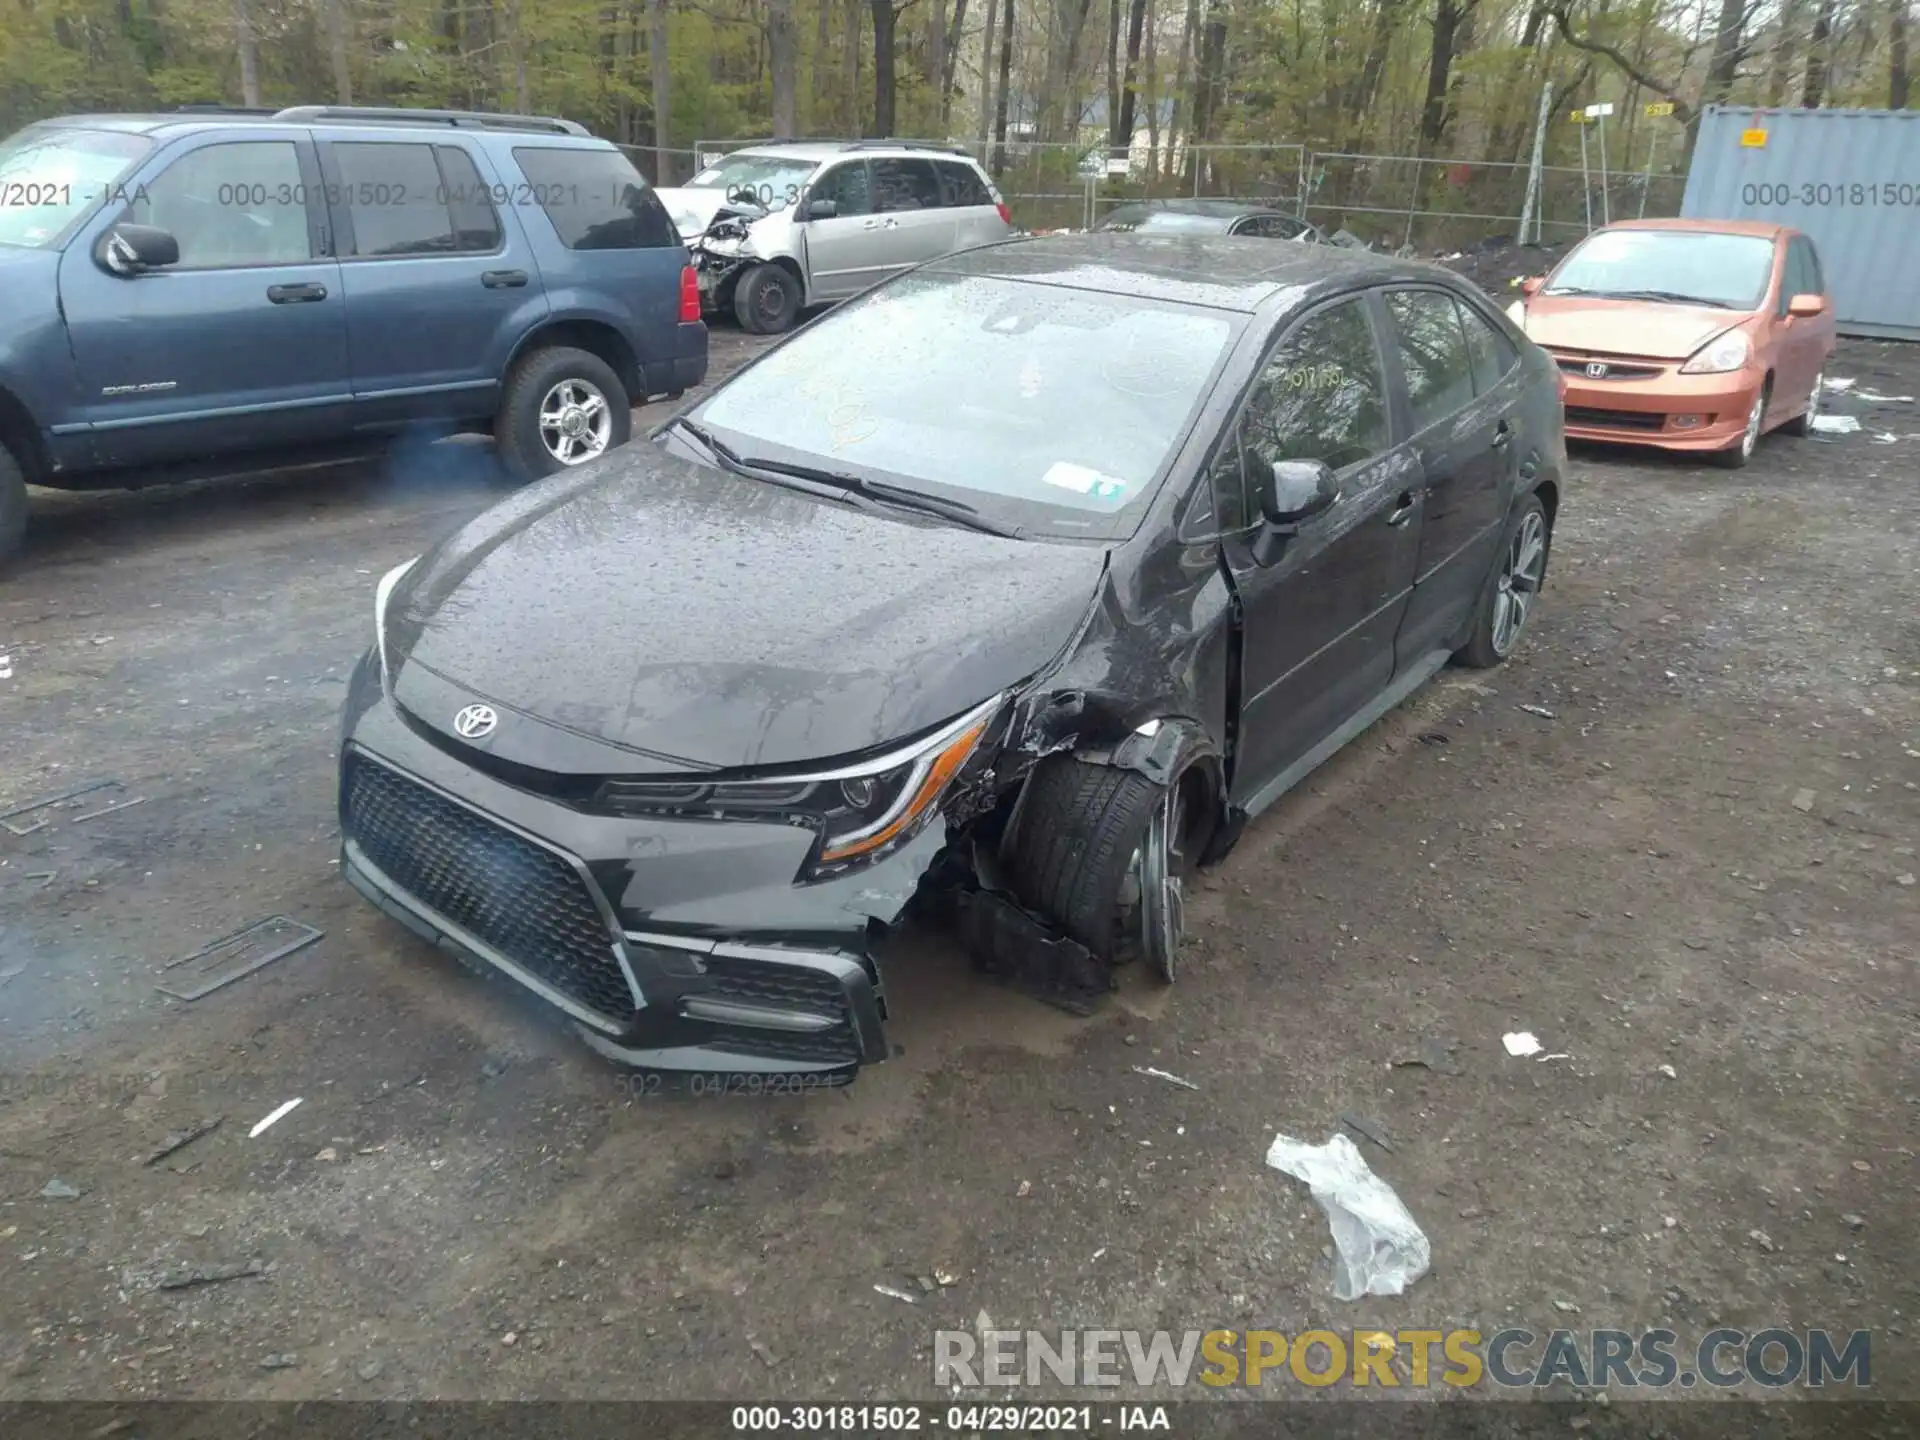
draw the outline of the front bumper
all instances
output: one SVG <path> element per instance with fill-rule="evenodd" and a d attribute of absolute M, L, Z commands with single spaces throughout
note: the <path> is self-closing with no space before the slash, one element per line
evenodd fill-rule
<path fill-rule="evenodd" d="M 380 692 L 376 663 L 364 659 L 354 676 L 341 752 L 342 868 L 351 884 L 383 911 L 441 948 L 505 975 L 569 1016 L 587 1043 L 610 1059 L 644 1069 L 712 1073 L 845 1075 L 886 1057 L 886 1001 L 871 938 L 903 909 L 945 841 L 939 824 L 878 865 L 835 880 L 799 886 L 793 881 L 812 836 L 787 825 L 623 817 L 593 813 L 486 775 L 428 737 Z"/>
<path fill-rule="evenodd" d="M 1568 438 L 1640 444 L 1678 451 L 1718 451 L 1738 443 L 1765 377 L 1750 368 L 1722 374 L 1684 375 L 1678 372 L 1682 362 L 1555 354 L 1565 380 L 1565 430 Z M 1630 378 L 1586 378 L 1583 368 L 1590 359 L 1607 365 L 1610 372 L 1624 366 L 1656 373 Z"/>

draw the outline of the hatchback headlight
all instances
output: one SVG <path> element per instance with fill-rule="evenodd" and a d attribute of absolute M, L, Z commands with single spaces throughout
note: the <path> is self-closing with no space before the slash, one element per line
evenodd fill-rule
<path fill-rule="evenodd" d="M 1737 328 L 1726 331 L 1701 348 L 1680 368 L 1682 374 L 1716 374 L 1739 370 L 1749 362 L 1753 353 L 1751 341 L 1745 332 Z"/>
<path fill-rule="evenodd" d="M 391 594 L 400 581 L 421 558 L 417 555 L 386 573 L 377 583 L 374 608 L 375 644 L 378 656 L 383 690 L 388 689 L 389 673 L 386 639 L 386 611 Z"/>
<path fill-rule="evenodd" d="M 997 696 L 912 744 L 865 761 L 826 771 L 737 781 L 607 781 L 597 795 L 599 805 L 622 814 L 786 823 L 815 831 L 819 840 L 803 868 L 802 880 L 825 879 L 874 862 L 897 851 L 917 836 L 937 814 L 942 797 L 980 747 L 1001 708 L 1003 696 Z"/>

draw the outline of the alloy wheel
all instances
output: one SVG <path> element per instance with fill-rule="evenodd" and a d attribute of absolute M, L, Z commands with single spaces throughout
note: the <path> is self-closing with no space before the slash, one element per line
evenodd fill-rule
<path fill-rule="evenodd" d="M 1184 931 L 1184 875 L 1188 867 L 1188 829 L 1187 786 L 1177 778 L 1156 808 L 1141 843 L 1130 859 L 1127 883 L 1123 888 L 1123 904 L 1137 928 L 1137 942 L 1164 981 L 1174 982 L 1177 972 L 1177 955 Z"/>
<path fill-rule="evenodd" d="M 1740 449 L 1743 456 L 1749 457 L 1753 454 L 1759 440 L 1767 401 L 1767 396 L 1764 390 L 1756 400 L 1748 418 L 1740 443 Z"/>
<path fill-rule="evenodd" d="M 1546 555 L 1546 530 L 1544 518 L 1536 508 L 1528 511 L 1507 547 L 1497 582 L 1491 637 L 1494 651 L 1503 658 L 1512 652 L 1524 631 L 1543 581 Z"/>
<path fill-rule="evenodd" d="M 565 467 L 579 465 L 604 453 L 608 447 L 612 431 L 612 412 L 606 396 L 592 383 L 571 377 L 553 386 L 542 401 L 539 413 L 539 429 L 542 442 L 552 457 Z"/>

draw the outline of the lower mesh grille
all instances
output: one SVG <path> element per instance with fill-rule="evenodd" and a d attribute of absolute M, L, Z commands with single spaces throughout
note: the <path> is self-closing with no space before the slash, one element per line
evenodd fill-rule
<path fill-rule="evenodd" d="M 611 934 L 578 872 L 560 857 L 378 763 L 350 753 L 346 766 L 343 824 L 346 835 L 385 876 L 420 904 L 465 930 L 576 1003 L 623 1024 L 634 1014 L 632 995 L 615 955 Z"/>
<path fill-rule="evenodd" d="M 794 1034 L 734 1025 L 714 1025 L 711 1043 L 730 1051 L 755 1057 L 797 1062 L 854 1065 L 861 1059 L 858 1041 L 850 1027 L 810 1035 Z"/>
<path fill-rule="evenodd" d="M 1594 428 L 1601 428 L 1657 431 L 1665 428 L 1666 414 L 1654 412 L 1622 411 L 1571 406 L 1565 408 L 1565 421 L 1569 424 Z"/>
<path fill-rule="evenodd" d="M 835 977 L 805 967 L 714 955 L 705 962 L 714 995 L 778 1007 L 786 1007 L 845 1018 L 850 1013 L 845 990 Z"/>

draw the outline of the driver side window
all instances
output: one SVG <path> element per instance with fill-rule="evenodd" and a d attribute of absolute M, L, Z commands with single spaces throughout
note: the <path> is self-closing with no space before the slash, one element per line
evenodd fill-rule
<path fill-rule="evenodd" d="M 863 159 L 840 164 L 823 173 L 812 185 L 809 200 L 831 200 L 837 205 L 836 218 L 871 214 L 871 192 L 867 164 Z"/>
<path fill-rule="evenodd" d="M 181 156 L 155 179 L 142 186 L 128 217 L 134 223 L 166 229 L 176 237 L 181 255 L 176 269 L 205 269 L 306 262 L 311 256 L 303 183 L 295 144 L 285 141 L 250 141 L 209 145 Z"/>

